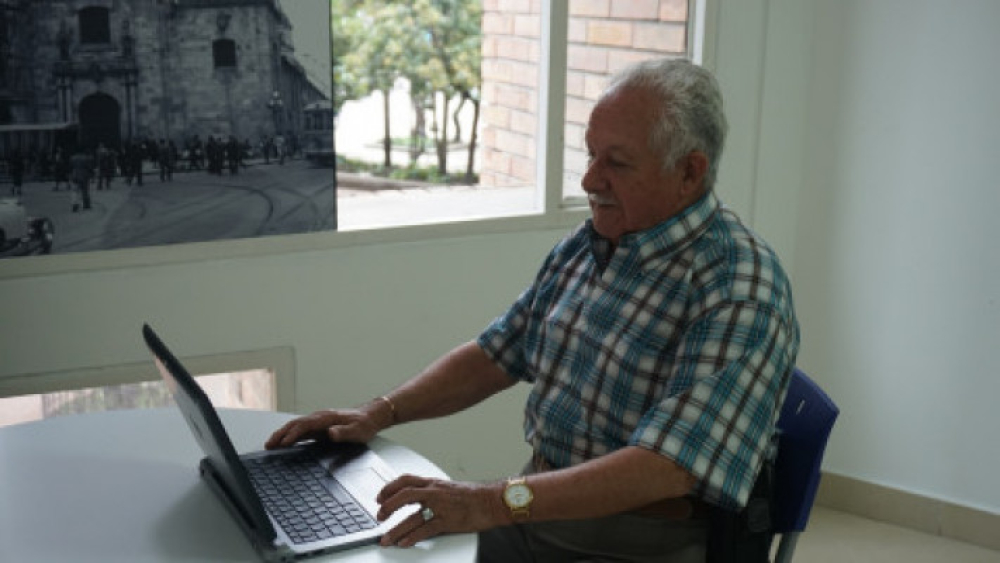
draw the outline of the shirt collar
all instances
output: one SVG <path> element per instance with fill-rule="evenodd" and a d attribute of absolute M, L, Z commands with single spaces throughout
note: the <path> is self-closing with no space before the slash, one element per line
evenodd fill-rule
<path fill-rule="evenodd" d="M 590 232 L 592 253 L 602 272 L 616 257 L 624 260 L 623 266 L 636 263 L 643 266 L 649 265 L 652 260 L 667 259 L 699 237 L 708 227 L 722 204 L 712 191 L 683 210 L 678 214 L 646 230 L 626 234 L 621 237 L 617 248 L 613 248 L 609 240 L 599 235 L 593 227 L 591 218 L 586 222 Z"/>

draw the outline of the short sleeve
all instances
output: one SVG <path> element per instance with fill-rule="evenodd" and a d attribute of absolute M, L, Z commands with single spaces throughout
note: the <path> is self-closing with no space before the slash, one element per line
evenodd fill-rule
<path fill-rule="evenodd" d="M 534 287 L 530 287 L 525 290 L 505 313 L 493 320 L 477 338 L 477 343 L 491 360 L 504 370 L 511 377 L 519 380 L 532 381 L 534 377 L 530 374 L 524 351 L 524 340 L 528 319 L 530 303 L 533 299 Z"/>
<path fill-rule="evenodd" d="M 798 327 L 772 306 L 755 302 L 726 304 L 708 312 L 686 332 L 670 377 L 691 383 L 683 392 L 666 398 L 646 412 L 632 435 L 631 444 L 661 453 L 691 473 L 697 479 L 695 494 L 711 503 L 730 508 L 745 506 L 762 462 L 768 453 L 778 414 L 798 346 Z"/>
<path fill-rule="evenodd" d="M 564 260 L 566 255 L 576 253 L 587 240 L 588 230 L 584 227 L 579 227 L 555 246 L 546 257 L 531 285 L 525 289 L 505 313 L 492 321 L 477 338 L 477 342 L 491 360 L 499 366 L 511 377 L 523 381 L 534 382 L 535 374 L 532 370 L 526 354 L 531 345 L 528 341 L 532 339 L 531 326 L 537 320 L 536 316 L 543 310 L 551 288 L 547 289 L 552 278 L 556 275 L 557 265 Z"/>

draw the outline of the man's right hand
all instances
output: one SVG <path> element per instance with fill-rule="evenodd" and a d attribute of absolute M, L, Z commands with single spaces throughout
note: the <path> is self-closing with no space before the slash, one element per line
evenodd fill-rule
<path fill-rule="evenodd" d="M 311 414 L 294 419 L 284 425 L 272 434 L 265 444 L 265 448 L 274 449 L 292 446 L 301 441 L 313 439 L 328 439 L 335 442 L 346 442 L 367 443 L 381 431 L 392 424 L 392 414 L 385 401 L 376 400 L 358 409 L 329 410 L 317 411 Z"/>
<path fill-rule="evenodd" d="M 381 431 L 396 424 L 446 416 L 465 409 L 515 384 L 517 380 L 507 375 L 505 371 L 490 359 L 474 340 L 460 345 L 434 362 L 421 373 L 383 397 L 379 397 L 356 409 L 331 410 L 321 411 L 292 420 L 276 431 L 264 445 L 269 449 L 288 447 L 307 439 L 328 439 L 339 442 L 368 442 Z M 401 405 L 403 412 L 396 412 Z"/>

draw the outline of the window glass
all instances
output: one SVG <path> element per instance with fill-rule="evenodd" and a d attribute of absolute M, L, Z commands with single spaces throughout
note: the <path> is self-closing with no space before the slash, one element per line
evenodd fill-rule
<path fill-rule="evenodd" d="M 42 394 L 0 398 L 0 427 L 69 414 L 78 414 L 116 410 L 165 407 L 171 404 L 173 400 L 162 380 L 139 383 L 61 391 Z M 275 375 L 268 368 L 237 372 L 201 375 L 196 378 L 216 408 L 238 408 L 264 410 L 276 410 Z"/>
<path fill-rule="evenodd" d="M 537 3 L 488 2 L 486 6 L 479 0 L 444 0 L 421 2 L 383 0 L 333 4 L 333 38 L 335 134 L 338 159 L 338 225 L 341 230 L 519 214 L 534 211 L 536 85 L 538 77 L 538 40 L 540 32 Z M 522 38 L 501 38 L 501 34 L 512 34 L 516 26 Z"/>
<path fill-rule="evenodd" d="M 586 169 L 587 155 L 584 138 L 588 117 L 609 76 L 627 65 L 644 60 L 661 57 L 687 57 L 687 24 L 688 0 L 663 0 L 659 2 L 594 2 L 586 0 L 569 0 L 569 9 L 566 80 L 566 108 L 564 166 L 564 198 L 583 198 L 580 180 Z"/>
<path fill-rule="evenodd" d="M 8 31 L 8 18 L 5 11 L 0 11 L 0 87 L 6 86 L 7 82 L 7 76 L 9 63 L 8 59 L 10 55 L 10 37 Z"/>
<path fill-rule="evenodd" d="M 236 61 L 236 45 L 234 41 L 230 39 L 220 39 L 213 42 L 213 56 L 215 68 L 234 68 L 237 66 Z"/>
<path fill-rule="evenodd" d="M 80 42 L 83 44 L 103 44 L 110 43 L 110 35 L 109 14 L 107 8 L 97 7 L 90 7 L 81 9 L 79 13 Z"/>
<path fill-rule="evenodd" d="M 401 53 L 416 53 L 422 41 L 448 35 L 420 24 L 421 12 L 409 2 L 362 2 L 370 11 L 348 11 L 346 6 L 334 18 L 335 105 L 338 109 L 336 138 L 340 166 L 338 198 L 340 229 L 386 226 L 397 220 L 404 224 L 452 219 L 444 210 L 455 209 L 454 215 L 491 216 L 537 212 L 538 189 L 561 189 L 555 186 L 538 186 L 539 119 L 549 108 L 540 107 L 540 58 L 549 30 L 543 28 L 543 3 L 516 0 L 466 1 L 421 3 L 481 14 L 478 40 L 480 77 L 478 116 L 470 115 L 460 99 L 452 97 L 447 112 L 460 111 L 444 124 L 442 94 L 426 95 L 441 85 L 409 70 L 421 65 L 401 58 Z M 564 128 L 557 140 L 563 146 L 562 197 L 570 204 L 583 204 L 580 180 L 587 164 L 583 136 L 589 114 L 609 75 L 632 62 L 663 56 L 688 57 L 688 0 L 625 2 L 568 0 L 566 63 L 565 73 Z M 478 136 L 467 160 L 472 166 L 465 182 L 425 169 L 419 177 L 408 176 L 410 168 L 435 165 L 434 140 L 448 125 L 450 167 L 461 173 L 462 150 L 469 145 L 470 121 L 478 126 Z M 405 41 L 398 37 L 400 27 L 414 30 L 416 36 Z M 388 177 L 382 184 L 372 184 L 374 175 Z M 365 34 L 361 46 L 351 38 L 357 33 Z"/>

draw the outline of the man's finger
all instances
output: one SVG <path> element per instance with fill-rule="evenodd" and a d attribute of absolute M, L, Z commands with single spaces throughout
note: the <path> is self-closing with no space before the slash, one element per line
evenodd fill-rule
<path fill-rule="evenodd" d="M 306 433 L 308 429 L 303 427 L 302 421 L 298 420 L 292 422 L 286 429 L 279 443 L 280 446 L 287 447 L 293 445 L 301 439 L 302 435 Z"/>
<path fill-rule="evenodd" d="M 288 447 L 295 444 L 309 434 L 314 432 L 322 427 L 323 422 L 315 418 L 300 418 L 288 422 L 272 435 L 265 445 L 268 447 Z"/>
<path fill-rule="evenodd" d="M 410 516 L 384 535 L 380 543 L 384 546 L 411 547 L 420 541 L 433 537 L 441 533 L 441 528 L 434 519 L 427 521 L 423 519 L 422 514 L 418 513 Z"/>
<path fill-rule="evenodd" d="M 381 545 L 386 547 L 391 546 L 396 546 L 404 536 L 423 523 L 423 519 L 418 513 L 405 519 L 383 535 L 380 541 Z"/>
<path fill-rule="evenodd" d="M 403 508 L 410 505 L 419 505 L 423 503 L 425 499 L 425 495 L 420 489 L 404 489 L 387 498 L 385 501 L 380 503 L 380 507 L 376 516 L 379 521 L 384 521 L 390 518 L 394 513 Z"/>
<path fill-rule="evenodd" d="M 358 433 L 354 425 L 342 426 L 333 425 L 326 429 L 326 435 L 331 442 L 363 442 L 359 437 Z"/>
<path fill-rule="evenodd" d="M 431 483 L 431 479 L 410 474 L 405 474 L 384 486 L 376 497 L 377 502 L 382 503 L 402 490 L 408 488 L 422 488 Z"/>
<path fill-rule="evenodd" d="M 438 535 L 442 532 L 442 528 L 436 520 L 434 519 L 421 524 L 398 540 L 395 545 L 404 548 L 411 547 L 420 542 L 434 537 Z"/>
<path fill-rule="evenodd" d="M 288 433 L 291 426 L 293 425 L 295 421 L 290 421 L 274 432 L 265 443 L 265 448 L 272 449 L 279 446 L 285 438 Z"/>

